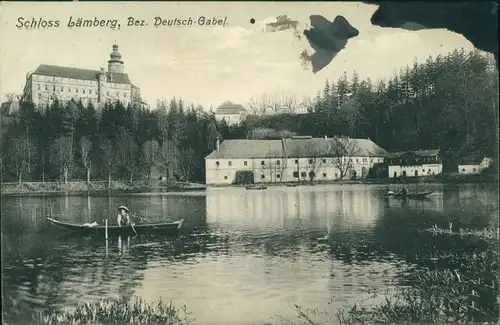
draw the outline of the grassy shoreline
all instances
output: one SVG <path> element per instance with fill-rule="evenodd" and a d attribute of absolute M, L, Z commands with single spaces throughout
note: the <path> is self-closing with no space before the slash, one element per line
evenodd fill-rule
<path fill-rule="evenodd" d="M 100 195 L 121 194 L 167 192 L 203 191 L 209 188 L 242 187 L 248 186 L 248 184 L 210 184 L 208 185 L 196 183 L 164 181 L 138 181 L 131 184 L 127 181 L 112 181 L 108 187 L 108 181 L 91 181 L 89 185 L 84 181 L 75 181 L 67 183 L 57 182 L 22 182 L 21 184 L 12 182 L 5 182 L 1 184 L 1 196 L 31 195 L 33 196 L 54 195 L 75 196 L 86 195 Z M 324 185 L 360 184 L 371 185 L 431 184 L 449 184 L 454 185 L 470 183 L 473 184 L 491 184 L 498 183 L 498 175 L 460 175 L 456 173 L 450 173 L 434 176 L 417 177 L 402 179 L 378 179 L 356 180 L 328 181 L 298 182 L 290 182 L 258 183 L 261 185 L 272 187 L 295 185 L 305 186 Z"/>
<path fill-rule="evenodd" d="M 113 181 L 108 185 L 108 181 L 91 181 L 89 185 L 84 181 L 74 181 L 69 183 L 57 182 L 40 182 L 4 183 L 1 184 L 1 192 L 2 196 L 30 195 L 36 196 L 51 195 L 77 196 L 84 195 L 100 195 L 119 194 L 136 193 L 167 192 L 196 191 L 205 190 L 206 186 L 202 184 L 179 182 L 157 181 L 150 182 L 144 181 L 138 181 L 131 184 L 126 181 Z"/>
<path fill-rule="evenodd" d="M 50 309 L 37 311 L 19 318 L 15 317 L 13 318 L 5 317 L 2 321 L 3 325 L 23 324 L 44 325 L 82 325 L 86 324 L 101 325 L 123 325 L 128 324 L 157 325 L 184 325 L 192 323 L 192 315 L 187 312 L 186 306 L 177 307 L 171 303 L 164 303 L 161 300 L 153 303 L 148 303 L 138 297 L 134 297 L 130 302 L 125 299 L 111 298 L 90 302 L 81 303 L 73 310 L 58 310 Z"/>
<path fill-rule="evenodd" d="M 372 299 L 378 295 L 384 298 L 382 302 L 372 305 L 360 302 L 348 307 L 336 311 L 328 310 L 324 312 L 316 310 L 304 312 L 297 305 L 297 314 L 299 318 L 309 325 L 329 324 L 333 322 L 342 325 L 367 324 L 465 324 L 498 324 L 498 317 L 500 310 L 499 281 L 498 273 L 499 269 L 498 260 L 500 256 L 500 234 L 498 228 L 488 229 L 460 229 L 456 231 L 435 226 L 422 230 L 434 236 L 454 237 L 461 241 L 483 242 L 487 244 L 486 249 L 472 251 L 462 258 L 451 252 L 445 251 L 439 251 L 432 257 L 437 262 L 456 266 L 441 268 L 437 267 L 418 270 L 404 277 L 412 286 L 399 288 L 395 294 L 390 295 L 373 292 Z M 463 264 L 461 269 L 455 268 L 459 263 Z M 310 316 L 319 314 L 319 320 Z"/>

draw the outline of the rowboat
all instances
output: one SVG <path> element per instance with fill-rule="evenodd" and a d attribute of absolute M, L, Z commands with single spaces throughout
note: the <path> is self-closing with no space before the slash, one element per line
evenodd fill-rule
<path fill-rule="evenodd" d="M 124 226 L 108 225 L 107 229 L 108 233 L 108 236 L 124 236 L 149 233 L 173 234 L 177 234 L 182 227 L 185 219 L 182 219 L 174 222 L 164 223 L 136 224 L 132 226 Z M 106 228 L 104 225 L 82 224 L 71 223 L 59 221 L 49 217 L 46 219 L 58 227 L 66 229 L 82 235 L 100 235 L 104 236 L 106 232 Z"/>
<path fill-rule="evenodd" d="M 248 190 L 262 190 L 267 189 L 267 186 L 255 185 L 253 186 L 246 186 L 245 188 Z"/>
<path fill-rule="evenodd" d="M 388 195 L 388 197 L 398 198 L 402 198 L 421 199 L 426 197 L 430 194 L 434 193 L 434 191 L 429 191 L 425 192 L 407 193 L 406 194 L 400 193 L 396 193 Z"/>

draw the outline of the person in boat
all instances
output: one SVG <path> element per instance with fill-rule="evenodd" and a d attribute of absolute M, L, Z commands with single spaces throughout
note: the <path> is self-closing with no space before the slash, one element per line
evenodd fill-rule
<path fill-rule="evenodd" d="M 118 226 L 127 226 L 131 224 L 131 221 L 129 209 L 125 206 L 120 206 L 119 208 L 118 206 L 119 215 L 118 213 L 117 220 Z"/>

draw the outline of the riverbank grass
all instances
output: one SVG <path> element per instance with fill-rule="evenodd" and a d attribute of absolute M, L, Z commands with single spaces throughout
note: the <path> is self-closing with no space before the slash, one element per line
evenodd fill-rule
<path fill-rule="evenodd" d="M 128 302 L 120 299 L 104 299 L 93 302 L 88 302 L 79 304 L 74 311 L 41 311 L 34 315 L 31 324 L 36 325 L 86 325 L 90 324 L 95 325 L 122 325 L 131 324 L 154 325 L 182 325 L 191 323 L 190 316 L 186 310 L 185 306 L 177 308 L 171 303 L 166 303 L 160 300 L 154 303 L 148 303 L 139 298 L 133 298 L 132 302 Z"/>
<path fill-rule="evenodd" d="M 440 260 L 451 267 L 445 269 L 441 268 L 418 271 L 406 277 L 407 281 L 412 287 L 399 290 L 395 295 L 385 297 L 383 302 L 375 306 L 368 307 L 355 304 L 350 310 L 340 310 L 337 314 L 338 322 L 345 325 L 382 323 L 389 324 L 416 324 L 471 323 L 496 324 L 500 310 L 498 265 L 499 251 L 499 234 L 498 229 L 487 229 L 479 230 L 461 229 L 457 232 L 434 226 L 424 230 L 435 236 L 456 236 L 464 240 L 474 239 L 483 241 L 488 244 L 486 249 L 472 252 L 463 257 L 457 256 L 448 252 L 442 252 L 434 256 L 434 260 Z M 455 266 L 461 265 L 460 271 Z"/>

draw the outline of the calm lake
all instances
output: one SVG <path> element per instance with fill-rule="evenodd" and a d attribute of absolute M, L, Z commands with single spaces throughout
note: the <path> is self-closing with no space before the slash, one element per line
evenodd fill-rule
<path fill-rule="evenodd" d="M 74 306 L 79 302 L 115 296 L 131 297 L 135 295 L 151 301 L 161 298 L 180 306 L 185 304 L 200 325 L 232 325 L 277 323 L 281 319 L 295 319 L 294 305 L 333 311 L 363 299 L 372 288 L 388 294 L 397 286 L 410 285 L 402 282 L 400 276 L 417 268 L 434 267 L 420 258 L 449 245 L 446 241 L 418 231 L 436 225 L 449 229 L 489 227 L 498 217 L 498 193 L 493 187 L 466 184 L 458 186 L 431 184 L 410 185 L 408 190 L 435 190 L 426 200 L 401 200 L 384 198 L 382 194 L 386 186 L 361 185 L 323 185 L 294 187 L 271 187 L 265 190 L 248 191 L 243 188 L 225 188 L 209 189 L 205 192 L 81 197 L 3 197 L 1 207 L 3 312 L 11 316 L 38 308 L 61 308 Z M 185 227 L 180 236 L 173 238 L 158 237 L 110 238 L 107 248 L 104 239 L 74 238 L 48 224 L 44 217 L 50 213 L 63 214 L 59 219 L 76 222 L 101 222 L 108 217 L 114 224 L 118 205 L 126 205 L 134 212 L 154 221 L 185 219 Z M 464 252 L 471 248 L 465 245 L 456 249 Z"/>

